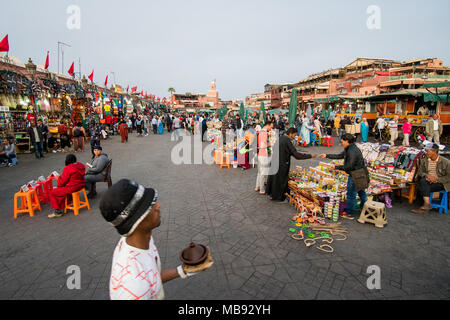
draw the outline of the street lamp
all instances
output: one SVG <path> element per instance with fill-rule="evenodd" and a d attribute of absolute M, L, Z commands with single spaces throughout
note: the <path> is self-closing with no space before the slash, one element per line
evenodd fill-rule
<path fill-rule="evenodd" d="M 33 90 L 33 86 L 35 79 L 36 71 L 37 67 L 32 61 L 30 57 L 27 64 L 25 64 L 25 67 L 28 73 L 31 78 L 32 82 L 31 91 L 31 95 L 32 101 L 31 101 L 33 109 L 35 124 L 37 119 L 36 109 L 34 106 L 35 102 Z"/>

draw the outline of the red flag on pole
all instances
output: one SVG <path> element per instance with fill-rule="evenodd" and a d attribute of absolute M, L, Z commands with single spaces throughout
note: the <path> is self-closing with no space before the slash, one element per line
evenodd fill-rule
<path fill-rule="evenodd" d="M 137 88 L 137 86 L 131 88 L 132 92 L 136 92 Z"/>
<path fill-rule="evenodd" d="M 47 55 L 45 63 L 44 69 L 47 70 L 49 66 L 49 51 L 47 51 Z"/>
<path fill-rule="evenodd" d="M 8 35 L 6 35 L 2 41 L 0 43 L 0 52 L 9 52 L 9 46 Z"/>
<path fill-rule="evenodd" d="M 129 84 L 127 87 L 127 90 L 126 90 L 128 94 L 129 88 Z"/>
<path fill-rule="evenodd" d="M 143 96 L 143 91 L 141 91 L 140 95 Z"/>
<path fill-rule="evenodd" d="M 89 81 L 90 79 L 93 84 L 94 69 L 93 68 L 92 72 L 88 77 Z"/>
<path fill-rule="evenodd" d="M 105 88 L 107 86 L 108 80 L 108 76 L 107 74 L 105 81 Z"/>
<path fill-rule="evenodd" d="M 68 71 L 69 74 L 73 77 L 74 77 L 74 62 L 73 62 L 69 70 Z"/>

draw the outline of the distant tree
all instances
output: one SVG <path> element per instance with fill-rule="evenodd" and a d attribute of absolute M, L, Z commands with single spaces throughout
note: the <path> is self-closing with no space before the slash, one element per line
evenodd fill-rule
<path fill-rule="evenodd" d="M 211 105 L 207 104 L 205 104 L 205 108 L 211 108 Z"/>
<path fill-rule="evenodd" d="M 171 95 L 177 91 L 172 87 L 171 86 L 168 90 L 168 91 Z"/>

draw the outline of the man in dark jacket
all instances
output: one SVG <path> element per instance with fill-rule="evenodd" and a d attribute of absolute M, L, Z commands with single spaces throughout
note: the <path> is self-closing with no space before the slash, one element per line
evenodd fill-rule
<path fill-rule="evenodd" d="M 349 215 L 356 215 L 357 213 L 354 208 L 356 201 L 356 194 L 358 194 L 361 200 L 361 204 L 360 206 L 362 209 L 367 199 L 367 195 L 364 189 L 362 190 L 356 190 L 355 184 L 350 173 L 360 169 L 365 169 L 368 180 L 369 178 L 369 174 L 362 153 L 355 143 L 355 137 L 351 134 L 347 133 L 340 139 L 344 149 L 342 153 L 334 155 L 330 154 L 322 154 L 320 158 L 337 159 L 344 159 L 344 165 L 335 167 L 336 170 L 344 171 L 349 174 L 347 186 L 347 208 L 346 213 Z"/>
<path fill-rule="evenodd" d="M 292 140 L 296 137 L 297 131 L 295 128 L 289 128 L 286 134 L 281 136 L 279 140 L 279 147 L 278 151 L 279 157 L 279 164 L 277 173 L 268 177 L 268 180 L 266 193 L 272 196 L 271 200 L 279 202 L 285 201 L 288 190 L 289 173 L 290 167 L 290 162 L 291 156 L 295 157 L 298 160 L 302 160 L 314 158 L 318 155 L 305 154 L 297 152 L 292 142 Z"/>
<path fill-rule="evenodd" d="M 47 153 L 48 151 L 47 143 L 49 130 L 48 126 L 44 123 L 42 119 L 39 119 L 38 122 L 38 128 L 40 128 L 42 133 L 43 149 L 43 151 Z"/>
<path fill-rule="evenodd" d="M 86 186 L 88 190 L 88 198 L 93 198 L 97 195 L 96 188 L 96 182 L 104 181 L 106 174 L 106 168 L 109 162 L 108 156 L 102 152 L 102 147 L 97 145 L 94 148 L 95 157 L 92 163 L 92 165 L 88 165 L 88 168 L 85 176 Z"/>
<path fill-rule="evenodd" d="M 34 122 L 31 122 L 31 127 L 28 128 L 28 134 L 30 137 L 30 141 L 33 146 L 35 151 L 35 155 L 37 159 L 44 158 L 43 151 L 43 139 L 42 128 L 37 126 Z"/>
<path fill-rule="evenodd" d="M 201 125 L 202 131 L 202 142 L 203 142 L 205 138 L 205 134 L 207 130 L 207 121 L 206 114 L 202 119 Z"/>

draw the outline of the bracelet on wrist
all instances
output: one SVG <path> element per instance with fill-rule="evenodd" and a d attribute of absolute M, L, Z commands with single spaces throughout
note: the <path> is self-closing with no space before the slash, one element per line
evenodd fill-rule
<path fill-rule="evenodd" d="M 180 277 L 180 278 L 184 279 L 187 278 L 187 274 L 184 271 L 182 265 L 181 265 L 177 267 L 177 271 Z"/>

